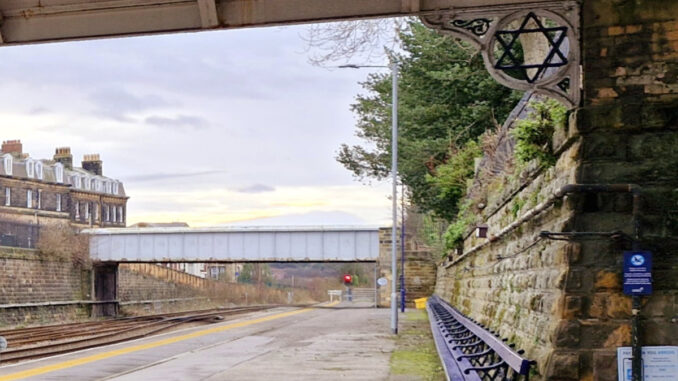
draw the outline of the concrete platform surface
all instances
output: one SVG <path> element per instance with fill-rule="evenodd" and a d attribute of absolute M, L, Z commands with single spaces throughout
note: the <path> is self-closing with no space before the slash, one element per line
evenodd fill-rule
<path fill-rule="evenodd" d="M 394 341 L 389 332 L 389 310 L 376 309 L 357 303 L 343 303 L 332 308 L 295 309 L 281 308 L 265 312 L 254 313 L 218 324 L 184 330 L 136 341 L 108 346 L 21 364 L 0 367 L 0 381 L 19 380 L 114 380 L 118 381 L 151 380 L 276 380 L 318 380 L 329 379 L 364 380 L 388 380 L 390 355 L 394 347 Z"/>

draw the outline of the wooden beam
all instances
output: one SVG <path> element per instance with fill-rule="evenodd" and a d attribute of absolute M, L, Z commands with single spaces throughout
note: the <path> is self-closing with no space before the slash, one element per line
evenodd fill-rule
<path fill-rule="evenodd" d="M 209 28 L 214 28 L 220 26 L 219 18 L 217 12 L 217 6 L 214 0 L 197 0 L 199 8 L 202 27 L 206 29 Z"/>
<path fill-rule="evenodd" d="M 415 15 L 444 11 L 462 12 L 485 7 L 494 7 L 524 9 L 561 0 L 112 0 L 111 0 L 0 0 L 0 13 L 5 18 L 2 27 L 2 38 L 6 45 L 68 40 L 191 31 L 273 25 L 281 25 L 370 18 Z"/>

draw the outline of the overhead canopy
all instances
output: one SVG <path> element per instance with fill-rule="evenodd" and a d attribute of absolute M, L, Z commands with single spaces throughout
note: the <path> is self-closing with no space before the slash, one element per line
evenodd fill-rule
<path fill-rule="evenodd" d="M 553 2 L 541 0 L 0 0 L 0 39 L 5 45 L 67 40 L 217 29 L 318 22 L 351 19 L 413 15 L 449 10 L 462 13 L 465 9 L 492 6 L 505 8 L 530 4 Z"/>

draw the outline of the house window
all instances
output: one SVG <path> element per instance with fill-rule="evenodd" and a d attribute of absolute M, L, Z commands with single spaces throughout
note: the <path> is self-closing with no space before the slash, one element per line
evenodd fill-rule
<path fill-rule="evenodd" d="M 80 177 L 76 175 L 77 176 L 73 176 L 73 184 L 76 188 L 80 189 L 81 187 L 81 179 Z"/>
<path fill-rule="evenodd" d="M 87 222 L 90 218 L 90 204 L 91 203 L 87 202 L 85 204 L 85 219 Z"/>
<path fill-rule="evenodd" d="M 105 188 L 106 188 L 105 192 L 110 194 L 111 192 L 112 194 L 112 186 L 111 182 L 107 181 L 105 183 Z"/>
<path fill-rule="evenodd" d="M 5 206 L 11 206 L 11 188 L 7 187 L 5 189 Z"/>
<path fill-rule="evenodd" d="M 124 222 L 123 208 L 120 206 L 119 208 L 118 206 L 119 218 L 119 222 L 122 223 Z"/>
<path fill-rule="evenodd" d="M 4 170 L 5 174 L 11 176 L 13 171 L 13 160 L 11 155 L 8 154 L 4 155 L 3 160 Z"/>
<path fill-rule="evenodd" d="M 34 162 L 31 160 L 26 160 L 25 164 L 26 168 L 27 175 L 29 178 L 33 178 L 34 176 Z"/>
<path fill-rule="evenodd" d="M 114 182 L 112 186 L 112 193 L 114 194 L 118 194 L 119 188 L 119 184 L 116 182 Z"/>
<path fill-rule="evenodd" d="M 32 190 L 27 190 L 27 200 L 26 202 L 27 208 L 32 208 Z"/>
<path fill-rule="evenodd" d="M 37 209 L 41 209 L 42 190 L 38 190 L 37 193 Z"/>
<path fill-rule="evenodd" d="M 54 165 L 56 181 L 58 183 L 63 183 L 64 168 L 62 164 L 61 163 L 58 163 Z"/>
<path fill-rule="evenodd" d="M 43 175 L 43 166 L 42 162 L 36 162 L 35 165 L 35 170 L 37 179 L 42 180 L 43 180 L 44 176 Z"/>
<path fill-rule="evenodd" d="M 110 221 L 110 208 L 107 204 L 105 207 L 105 221 Z"/>
<path fill-rule="evenodd" d="M 56 211 L 60 211 L 62 210 L 61 199 L 61 194 L 56 194 Z"/>
<path fill-rule="evenodd" d="M 99 205 L 100 204 L 97 203 L 93 204 L 93 219 L 94 221 L 98 221 L 99 215 Z"/>
<path fill-rule="evenodd" d="M 114 205 L 112 208 L 112 222 L 117 222 L 116 219 L 116 208 Z"/>
<path fill-rule="evenodd" d="M 76 201 L 75 204 L 75 219 L 78 220 L 80 219 L 80 206 L 79 201 Z"/>

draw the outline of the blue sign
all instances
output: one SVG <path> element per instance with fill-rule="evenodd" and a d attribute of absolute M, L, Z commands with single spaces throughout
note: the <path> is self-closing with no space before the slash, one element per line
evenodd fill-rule
<path fill-rule="evenodd" d="M 650 295 L 652 292 L 652 256 L 651 252 L 643 251 L 628 251 L 624 253 L 623 282 L 623 290 L 626 295 Z"/>

